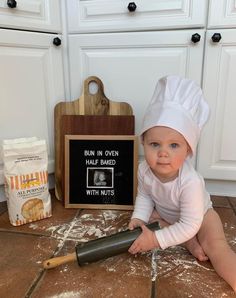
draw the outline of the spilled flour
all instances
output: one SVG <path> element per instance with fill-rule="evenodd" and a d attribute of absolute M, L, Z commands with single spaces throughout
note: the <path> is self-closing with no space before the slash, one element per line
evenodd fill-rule
<path fill-rule="evenodd" d="M 178 246 L 163 250 L 157 250 L 147 253 L 143 253 L 136 257 L 127 255 L 129 254 L 120 256 L 119 258 L 113 257 L 103 261 L 100 266 L 106 269 L 107 272 L 114 273 L 119 273 L 122 269 L 123 275 L 119 277 L 123 281 L 132 277 L 136 278 L 139 277 L 151 278 L 151 281 L 155 283 L 156 288 L 162 287 L 162 285 L 170 284 L 177 289 L 180 287 L 183 292 L 181 297 L 207 297 L 220 298 L 225 297 L 232 298 L 232 292 L 223 280 L 219 278 L 209 262 L 199 262 L 187 252 L 185 248 Z"/>
<path fill-rule="evenodd" d="M 81 296 L 79 292 L 70 291 L 68 292 L 60 293 L 60 294 L 52 296 L 48 296 L 45 298 L 80 298 Z"/>
<path fill-rule="evenodd" d="M 58 250 L 56 254 L 58 254 L 66 241 L 71 241 L 75 242 L 75 246 L 78 243 L 86 242 L 90 240 L 100 238 L 127 229 L 127 223 L 126 216 L 128 220 L 129 212 L 122 212 L 115 210 L 102 210 L 95 216 L 91 213 L 84 214 L 78 217 L 76 215 L 71 222 L 60 225 L 55 225 L 50 227 L 45 230 L 49 232 L 51 237 L 59 240 Z M 31 224 L 29 227 L 33 229 L 37 229 L 37 224 Z M 119 230 L 114 226 L 121 222 Z"/>
<path fill-rule="evenodd" d="M 232 291 L 224 281 L 218 276 L 213 268 L 209 262 L 199 262 L 191 255 L 186 251 L 186 249 L 180 246 L 177 246 L 166 249 L 165 251 L 159 250 L 153 252 L 153 259 L 152 264 L 155 265 L 151 267 L 154 272 L 156 267 L 157 285 L 158 288 L 158 282 L 165 281 L 169 282 L 176 287 L 182 283 L 184 292 L 182 297 L 213 297 L 215 298 L 228 297 L 232 298 Z"/>
<path fill-rule="evenodd" d="M 157 264 L 156 260 L 157 258 L 158 250 L 153 250 L 152 254 L 151 265 L 151 272 L 152 282 L 156 281 L 158 272 L 157 268 Z"/>
<path fill-rule="evenodd" d="M 197 297 L 232 298 L 232 293 L 223 280 L 218 277 L 209 262 L 199 262 L 193 257 L 182 247 L 178 246 L 162 250 L 154 250 L 153 252 L 143 253 L 137 257 L 127 254 L 123 254 L 118 257 L 111 257 L 100 262 L 99 265 L 110 276 L 118 277 L 117 282 L 121 286 L 126 279 L 140 277 L 150 278 L 157 288 L 163 283 L 172 285 L 177 288 L 182 284 L 183 290 L 183 297 Z M 84 242 L 113 234 L 120 231 L 126 230 L 129 221 L 130 213 L 113 210 L 101 210 L 95 213 L 91 212 L 74 218 L 70 223 L 65 223 L 61 225 L 54 225 L 45 229 L 51 236 L 59 241 L 57 255 L 67 240 L 76 244 Z M 84 280 L 78 284 L 79 291 L 70 291 L 71 287 L 65 292 L 52 296 L 46 298 L 59 298 L 88 297 L 85 291 L 90 286 Z M 67 277 L 70 272 L 70 266 L 64 265 L 60 272 Z M 228 235 L 229 242 L 231 246 L 236 246 L 236 237 L 232 238 L 232 236 Z M 106 289 L 106 297 L 115 297 Z M 30 224 L 30 228 L 37 229 L 37 224 Z M 226 227 L 232 230 L 236 227 Z"/>

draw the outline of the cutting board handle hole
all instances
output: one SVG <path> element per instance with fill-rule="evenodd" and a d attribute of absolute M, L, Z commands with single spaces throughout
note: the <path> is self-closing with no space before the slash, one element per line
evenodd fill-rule
<path fill-rule="evenodd" d="M 88 89 L 90 94 L 93 95 L 97 94 L 98 93 L 98 89 L 99 87 L 97 83 L 98 82 L 92 81 L 90 83 L 89 81 Z"/>

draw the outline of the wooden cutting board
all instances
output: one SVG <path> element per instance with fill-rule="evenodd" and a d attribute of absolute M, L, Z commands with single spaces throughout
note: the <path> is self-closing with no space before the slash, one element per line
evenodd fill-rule
<path fill-rule="evenodd" d="M 55 149 L 55 191 L 57 199 L 64 201 L 64 140 L 66 134 L 95 135 L 134 135 L 134 118 L 132 108 L 128 103 L 122 102 L 115 102 L 106 98 L 102 81 L 98 77 L 92 76 L 84 81 L 82 94 L 80 98 L 72 102 L 61 102 L 56 105 L 54 111 L 54 127 Z M 89 84 L 93 82 L 97 84 L 98 90 L 94 95 L 89 92 Z"/>

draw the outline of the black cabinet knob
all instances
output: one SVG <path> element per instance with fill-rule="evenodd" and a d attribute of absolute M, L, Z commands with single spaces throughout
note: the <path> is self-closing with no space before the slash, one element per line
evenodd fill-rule
<path fill-rule="evenodd" d="M 196 33 L 192 35 L 191 40 L 193 43 L 196 43 L 200 41 L 201 37 L 198 33 Z"/>
<path fill-rule="evenodd" d="M 129 6 L 127 7 L 130 12 L 134 12 L 136 10 L 137 6 L 135 3 L 136 2 L 131 2 L 127 5 Z"/>
<path fill-rule="evenodd" d="M 17 2 L 14 0 L 7 0 L 7 4 L 9 8 L 15 8 L 17 6 Z"/>
<path fill-rule="evenodd" d="M 61 44 L 61 39 L 59 37 L 55 37 L 53 40 L 53 44 L 56 46 L 60 46 Z"/>
<path fill-rule="evenodd" d="M 222 38 L 220 33 L 214 33 L 212 37 L 211 38 L 213 42 L 219 42 L 221 39 Z"/>

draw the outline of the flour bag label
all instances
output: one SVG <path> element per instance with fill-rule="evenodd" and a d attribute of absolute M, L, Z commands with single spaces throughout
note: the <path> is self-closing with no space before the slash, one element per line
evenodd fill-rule
<path fill-rule="evenodd" d="M 48 163 L 48 157 L 46 144 L 45 140 L 39 140 L 34 137 L 30 138 L 24 138 L 8 140 L 3 140 L 3 149 L 2 147 L 4 166 L 5 189 L 7 200 L 9 218 L 12 225 L 17 226 L 46 218 L 51 216 L 51 199 L 48 186 L 48 173 L 47 169 Z"/>

